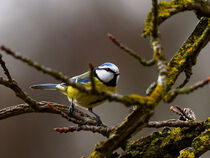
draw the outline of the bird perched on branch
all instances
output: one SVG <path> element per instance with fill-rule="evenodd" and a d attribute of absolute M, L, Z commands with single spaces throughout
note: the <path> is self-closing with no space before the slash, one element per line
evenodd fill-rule
<path fill-rule="evenodd" d="M 67 86 L 65 83 L 57 84 L 53 84 L 47 83 L 49 84 L 41 84 L 33 85 L 30 87 L 34 89 L 53 90 L 57 90 L 61 92 L 67 96 L 70 102 L 69 111 L 69 115 L 73 115 L 72 114 L 74 110 L 74 105 L 80 106 L 88 109 L 91 113 L 95 115 L 96 119 L 96 125 L 102 125 L 102 122 L 100 118 L 97 114 L 92 111 L 92 107 L 93 108 L 105 102 L 106 100 L 105 96 L 100 96 L 92 94 L 83 93 L 76 89 L 71 86 Z M 95 89 L 98 91 L 106 91 L 114 93 L 116 93 L 116 87 L 119 77 L 120 72 L 117 66 L 111 63 L 107 62 L 93 69 L 93 77 L 95 85 Z M 74 77 L 70 78 L 70 82 L 75 82 L 84 86 L 87 88 L 91 88 L 91 86 L 90 71 L 87 72 L 82 74 Z"/>

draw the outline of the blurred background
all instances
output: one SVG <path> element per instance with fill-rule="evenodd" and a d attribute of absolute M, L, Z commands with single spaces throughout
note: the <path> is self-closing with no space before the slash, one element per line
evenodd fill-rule
<path fill-rule="evenodd" d="M 153 56 L 148 40 L 141 37 L 144 26 L 144 20 L 151 7 L 151 1 L 145 0 L 108 0 L 104 1 L 82 0 L 62 0 L 58 1 L 54 0 L 21 0 L 17 1 L 13 0 L 0 0 L 0 43 L 23 55 L 52 68 L 61 71 L 70 77 L 84 72 L 88 70 L 88 62 L 92 62 L 96 66 L 108 61 L 116 64 L 119 68 L 121 73 L 121 77 L 119 81 L 118 92 L 125 95 L 132 93 L 137 93 L 141 95 L 145 95 L 145 91 L 152 82 L 157 80 L 157 70 L 156 66 L 150 67 L 143 67 L 136 60 L 125 53 L 113 44 L 107 37 L 107 33 L 111 33 L 123 43 L 137 52 L 144 58 L 149 59 Z M 70 157 L 75 158 L 84 155 L 89 155 L 97 142 L 104 140 L 102 136 L 88 132 L 79 132 L 64 134 L 60 134 L 53 131 L 53 127 L 60 127 L 73 125 L 58 115 L 50 114 L 35 114 L 26 114 L 6 119 L 0 121 L 0 152 L 2 158 L 26 158 L 49 157 L 53 158 L 60 157 Z M 5 55 L 3 57 L 12 75 L 23 89 L 36 100 L 40 101 L 44 100 L 49 101 L 53 101 L 64 104 L 68 104 L 67 98 L 58 92 L 50 91 L 42 91 L 29 89 L 29 85 L 40 83 L 59 82 L 50 77 L 45 75 L 26 65 L 19 61 L 14 60 L 12 57 Z M 160 26 L 162 44 L 168 61 L 185 41 L 196 25 L 198 21 L 192 12 L 185 12 L 173 17 Z M 203 88 L 196 91 L 189 95 L 180 95 L 170 104 L 160 103 L 156 109 L 155 114 L 151 120 L 164 120 L 178 117 L 168 110 L 171 105 L 179 105 L 182 107 L 190 107 L 197 115 L 197 120 L 204 120 L 209 117 L 210 107 L 210 102 L 209 98 L 210 86 L 208 85 Z M 101 117 L 104 123 L 110 126 L 114 126 L 121 122 L 125 116 L 129 113 L 129 109 L 118 103 L 113 102 L 111 103 L 106 103 L 94 109 Z M 193 74 L 188 86 L 210 75 L 209 62 L 210 55 L 209 52 L 210 48 L 208 44 L 202 51 L 198 58 L 197 65 L 193 67 Z M 0 85 L 0 107 L 3 108 L 24 102 L 17 98 L 11 90 Z M 147 135 L 156 129 L 144 129 L 135 138 Z M 177 81 L 177 85 L 183 81 L 184 75 L 182 74 Z M 210 156 L 209 152 L 201 157 L 206 158 Z"/>

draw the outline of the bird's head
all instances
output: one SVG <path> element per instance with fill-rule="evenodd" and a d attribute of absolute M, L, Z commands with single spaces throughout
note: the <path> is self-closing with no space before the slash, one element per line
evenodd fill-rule
<path fill-rule="evenodd" d="M 95 68 L 94 73 L 97 78 L 101 81 L 108 86 L 116 86 L 119 78 L 120 73 L 118 67 L 112 63 L 108 62 L 105 63 Z"/>

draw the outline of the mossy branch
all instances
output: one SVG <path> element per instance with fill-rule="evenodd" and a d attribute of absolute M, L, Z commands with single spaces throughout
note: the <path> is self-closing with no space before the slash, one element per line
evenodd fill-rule
<path fill-rule="evenodd" d="M 159 2 L 158 7 L 158 11 L 159 11 L 158 15 L 157 24 L 159 25 L 172 16 L 178 13 L 189 10 L 195 10 L 197 15 L 197 16 L 201 17 L 203 16 L 210 17 L 210 4 L 208 1 L 202 0 L 177 0 L 165 1 L 163 0 Z M 145 21 L 145 28 L 143 34 L 144 37 L 149 36 L 151 35 L 153 28 L 152 20 L 153 16 L 153 10 L 151 10 L 151 11 L 147 16 L 146 20 Z"/>
<path fill-rule="evenodd" d="M 206 127 L 204 131 L 194 139 L 193 140 L 190 146 L 191 147 L 188 147 L 180 151 L 180 153 L 179 158 L 194 157 L 198 157 L 205 153 L 206 151 L 210 150 L 210 122 L 209 124 L 210 119 L 210 117 L 206 123 L 205 122 Z"/>
<path fill-rule="evenodd" d="M 112 153 L 112 151 L 116 149 L 122 141 L 129 138 L 137 129 L 140 130 L 147 125 L 144 123 L 147 122 L 151 115 L 151 111 L 154 107 L 158 105 L 158 104 L 165 94 L 164 87 L 158 83 L 157 85 L 149 97 L 153 97 L 152 98 L 151 102 L 147 102 L 144 109 L 140 109 L 138 108 L 134 111 L 124 120 L 122 124 L 117 127 L 112 133 L 110 137 L 95 148 L 90 157 L 103 157 Z M 208 42 L 210 38 L 210 26 L 208 18 L 202 18 L 191 35 L 190 35 L 188 39 L 183 45 L 180 49 L 167 65 L 167 70 L 166 87 L 166 91 L 170 90 L 170 89 L 176 80 L 179 75 L 187 65 L 189 60 L 195 61 L 200 51 Z"/>
<path fill-rule="evenodd" d="M 194 138 L 198 137 L 199 135 L 207 129 L 206 125 L 210 123 L 210 122 L 209 118 L 204 124 L 200 126 L 196 126 L 188 128 L 182 128 L 178 127 L 173 129 L 165 128 L 161 131 L 157 132 L 154 132 L 150 135 L 131 142 L 126 146 L 126 150 L 125 151 L 120 158 L 128 158 L 126 157 L 132 158 L 136 157 L 141 158 L 150 157 L 155 158 L 164 157 L 173 158 L 178 156 L 179 155 L 179 151 L 189 146 L 194 142 Z"/>

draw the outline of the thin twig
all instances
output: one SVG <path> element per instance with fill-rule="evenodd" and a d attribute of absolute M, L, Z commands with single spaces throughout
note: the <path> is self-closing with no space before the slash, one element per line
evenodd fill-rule
<path fill-rule="evenodd" d="M 43 71 L 41 72 L 49 74 L 55 78 L 64 82 L 66 82 L 68 79 L 68 77 L 64 75 L 60 72 L 54 70 L 44 66 L 28 58 L 24 57 L 23 56 L 16 53 L 10 49 L 4 46 L 1 46 L 0 49 L 9 55 L 10 55 L 17 59 L 22 61 L 23 62 L 28 64 L 28 65 L 33 67 L 37 69 L 39 71 Z"/>
<path fill-rule="evenodd" d="M 189 113 L 186 113 L 190 111 L 185 112 L 187 111 L 185 110 L 190 108 L 186 108 L 183 109 L 177 105 L 175 107 L 180 111 L 184 120 L 195 120 L 195 117 L 191 118 L 193 117 L 189 116 Z M 193 115 L 194 117 L 194 113 L 193 111 Z M 192 109 L 190 109 L 190 110 L 191 110 Z M 192 112 L 191 111 L 191 113 L 192 113 Z"/>
<path fill-rule="evenodd" d="M 96 91 L 95 85 L 94 74 L 94 65 L 93 67 L 92 63 L 88 63 L 88 65 L 90 69 L 90 77 L 91 85 L 91 89 L 92 93 L 95 93 Z"/>
<path fill-rule="evenodd" d="M 124 51 L 139 61 L 142 65 L 147 66 L 151 66 L 155 64 L 155 63 L 154 59 L 148 60 L 146 60 L 142 58 L 136 53 L 132 50 L 128 48 L 118 41 L 112 34 L 108 33 L 108 38 L 112 40 L 113 43 L 119 47 Z"/>
<path fill-rule="evenodd" d="M 152 7 L 153 5 L 152 10 L 153 15 L 152 22 L 153 26 L 152 29 L 153 27 L 152 34 L 153 39 L 154 38 L 158 38 L 158 1 L 156 0 L 152 0 Z"/>
<path fill-rule="evenodd" d="M 153 13 L 152 24 L 153 28 L 151 33 L 150 35 L 152 48 L 153 50 L 153 57 L 157 63 L 158 68 L 159 72 L 158 79 L 157 83 L 165 88 L 166 88 L 166 80 L 167 74 L 166 61 L 164 55 L 162 51 L 162 46 L 160 42 L 158 31 L 158 4 L 157 0 L 152 0 L 152 15 Z"/>
<path fill-rule="evenodd" d="M 193 85 L 186 87 L 174 89 L 172 90 L 164 97 L 164 101 L 170 103 L 168 102 L 172 102 L 175 99 L 177 95 L 182 94 L 187 94 L 191 93 L 199 88 L 200 88 L 208 84 L 210 80 L 210 76 L 205 79 L 206 80 L 200 81 L 198 82 Z"/>
<path fill-rule="evenodd" d="M 2 54 L 0 54 L 0 64 L 3 69 L 5 74 L 10 82 L 11 80 L 12 82 L 12 78 L 10 74 L 8 69 L 7 68 L 5 63 L 2 58 Z"/>
<path fill-rule="evenodd" d="M 201 121 L 184 121 L 176 119 L 170 119 L 172 120 L 160 121 L 152 121 L 148 122 L 148 123 L 147 127 L 152 128 L 159 128 L 168 126 L 169 127 L 186 127 L 199 126 L 203 125 L 203 122 Z"/>
<path fill-rule="evenodd" d="M 183 109 L 177 105 L 175 107 L 171 106 L 170 109 L 171 111 L 179 115 L 179 117 L 180 115 L 179 120 L 185 121 L 189 120 L 193 121 L 196 120 L 196 117 L 194 112 L 189 108 L 183 108 Z"/>
<path fill-rule="evenodd" d="M 65 133 L 77 131 L 90 131 L 94 133 L 99 133 L 106 137 L 108 137 L 110 132 L 111 132 L 112 129 L 107 127 L 100 126 L 86 125 L 82 125 L 80 126 L 76 126 L 78 127 L 74 126 L 66 127 L 58 128 L 54 128 L 54 130 L 60 133 Z"/>

